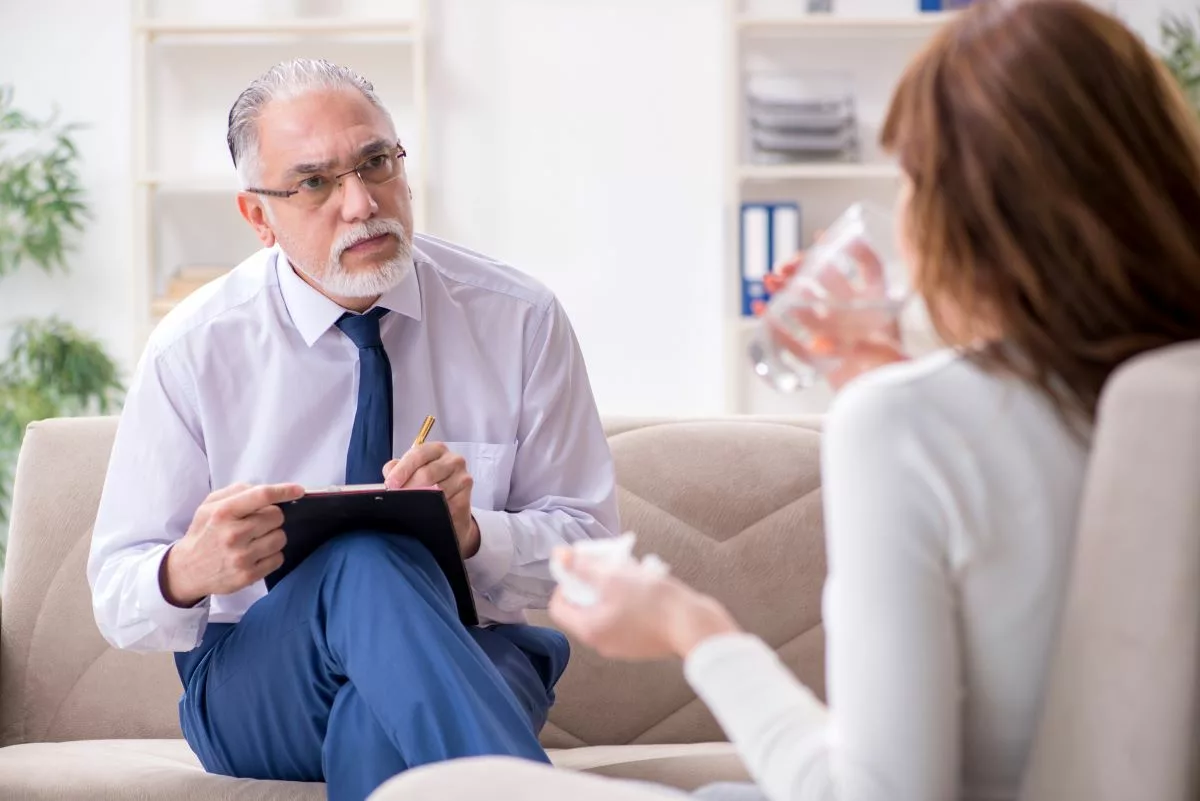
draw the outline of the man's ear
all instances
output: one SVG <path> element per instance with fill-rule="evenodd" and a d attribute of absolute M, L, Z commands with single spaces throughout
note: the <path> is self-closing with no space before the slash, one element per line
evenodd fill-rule
<path fill-rule="evenodd" d="M 260 241 L 266 247 L 272 247 L 276 241 L 276 237 L 266 214 L 262 199 L 250 193 L 242 192 L 237 195 L 238 209 L 245 220 L 251 225 Z"/>

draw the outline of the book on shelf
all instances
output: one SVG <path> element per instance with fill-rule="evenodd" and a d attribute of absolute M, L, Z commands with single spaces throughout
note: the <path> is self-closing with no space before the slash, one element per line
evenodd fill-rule
<path fill-rule="evenodd" d="M 740 256 L 741 314 L 746 317 L 754 316 L 757 305 L 769 301 L 764 279 L 780 262 L 793 256 L 800 248 L 801 215 L 799 203 L 787 201 L 761 203 L 757 202 L 743 203 L 741 207 L 740 236 Z"/>

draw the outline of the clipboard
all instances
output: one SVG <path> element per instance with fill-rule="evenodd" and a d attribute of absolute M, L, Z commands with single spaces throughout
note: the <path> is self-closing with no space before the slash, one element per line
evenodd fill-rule
<path fill-rule="evenodd" d="M 415 538 L 428 548 L 448 581 L 454 596 L 460 620 L 467 626 L 478 625 L 479 619 L 444 492 L 437 489 L 407 489 L 391 490 L 380 484 L 339 486 L 309 492 L 300 498 L 279 505 L 284 515 L 283 529 L 287 539 L 283 550 L 284 564 L 264 578 L 268 591 L 327 540 L 344 533 L 369 530 L 391 535 Z"/>

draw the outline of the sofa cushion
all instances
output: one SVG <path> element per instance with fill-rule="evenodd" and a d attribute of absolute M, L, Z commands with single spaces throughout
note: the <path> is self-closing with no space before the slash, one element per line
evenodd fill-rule
<path fill-rule="evenodd" d="M 734 747 L 726 742 L 656 745 L 592 746 L 548 751 L 553 763 L 558 768 L 608 777 L 657 783 L 689 790 L 717 781 L 748 781 L 748 774 Z"/>
<path fill-rule="evenodd" d="M 183 739 L 127 739 L 82 741 L 63 743 L 17 745 L 0 748 L 0 787 L 4 788 L 4 797 L 29 801 L 132 801 L 136 799 L 171 799 L 175 801 L 307 801 L 325 800 L 324 784 L 318 784 L 235 779 L 206 773 Z"/>
<path fill-rule="evenodd" d="M 15 745 L 0 749 L 0 787 L 4 788 L 4 797 L 26 801 L 130 801 L 137 799 L 252 801 L 317 801 L 325 798 L 324 784 L 233 779 L 206 773 L 182 739 L 76 741 L 67 743 Z M 644 780 L 690 789 L 708 781 L 744 778 L 745 772 L 731 745 L 723 743 L 685 745 L 597 747 L 550 751 L 551 758 L 557 767 L 611 777 Z"/>
<path fill-rule="evenodd" d="M 607 420 L 606 429 L 615 458 L 622 525 L 639 533 L 639 551 L 660 553 L 680 578 L 724 601 L 744 626 L 765 638 L 818 695 L 823 693 L 823 634 L 820 624 L 820 593 L 825 571 L 819 491 L 818 435 L 816 420 L 726 419 L 722 420 Z M 0 745 L 73 740 L 180 737 L 176 705 L 180 689 L 170 654 L 137 654 L 111 649 L 94 625 L 85 571 L 92 526 L 116 423 L 114 418 L 44 420 L 29 427 L 18 460 L 0 630 Z M 576 646 L 542 739 L 548 747 L 714 741 L 725 739 L 715 721 L 690 690 L 676 663 L 621 664 L 604 661 L 587 649 Z"/>
<path fill-rule="evenodd" d="M 482 798 L 518 799 L 525 801 L 668 801 L 675 799 L 686 801 L 690 796 L 673 792 L 651 783 L 613 780 L 571 771 L 556 770 L 535 763 L 500 757 L 482 757 L 426 766 L 404 773 L 386 782 L 369 796 L 368 801 L 478 801 Z M 486 797 L 479 792 L 483 786 L 487 788 Z"/>
<path fill-rule="evenodd" d="M 821 591 L 826 574 L 819 472 L 819 435 L 815 421 L 738 418 L 712 421 L 606 421 L 606 428 L 617 469 L 621 527 L 638 533 L 637 553 L 656 552 L 684 582 L 723 601 L 738 621 L 776 649 L 785 663 L 821 698 L 824 692 L 824 635 L 821 623 Z M 575 646 L 542 740 L 550 746 L 709 742 L 726 739 L 718 724 L 684 679 L 678 662 L 614 663 L 581 646 Z M 533 613 L 531 621 L 547 624 L 544 613 Z"/>

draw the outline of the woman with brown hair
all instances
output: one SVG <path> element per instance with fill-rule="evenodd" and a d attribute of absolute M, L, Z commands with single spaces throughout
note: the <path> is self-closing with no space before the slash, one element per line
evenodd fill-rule
<path fill-rule="evenodd" d="M 861 801 L 937 801 L 1015 798 L 1034 735 L 1042 689 L 1063 599 L 1093 417 L 1101 389 L 1116 367 L 1141 352 L 1200 337 L 1200 135 L 1180 93 L 1151 51 L 1115 18 L 1076 0 L 979 3 L 946 26 L 908 68 L 892 101 L 881 138 L 905 172 L 898 238 L 916 287 L 949 349 L 909 363 L 879 346 L 851 354 L 861 371 L 839 394 L 827 419 L 822 459 L 830 573 L 825 590 L 829 708 L 795 680 L 765 643 L 741 631 L 720 604 L 675 581 L 631 567 L 611 570 L 564 556 L 570 570 L 597 589 L 599 602 L 583 608 L 556 594 L 550 611 L 562 626 L 609 657 L 635 659 L 681 655 L 688 679 L 736 744 L 761 792 L 773 801 L 816 798 Z"/>

